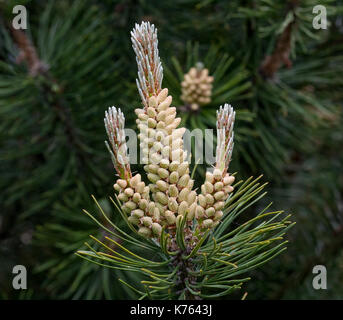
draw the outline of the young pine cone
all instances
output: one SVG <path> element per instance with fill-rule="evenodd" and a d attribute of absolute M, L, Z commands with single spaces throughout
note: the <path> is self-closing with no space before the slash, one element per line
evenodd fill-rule
<path fill-rule="evenodd" d="M 192 110 L 198 110 L 200 106 L 207 104 L 211 102 L 212 88 L 213 77 L 208 75 L 209 70 L 205 68 L 201 65 L 199 65 L 190 69 L 188 73 L 184 75 L 184 80 L 181 84 L 182 88 L 182 93 L 181 98 L 185 103 L 190 105 Z"/>

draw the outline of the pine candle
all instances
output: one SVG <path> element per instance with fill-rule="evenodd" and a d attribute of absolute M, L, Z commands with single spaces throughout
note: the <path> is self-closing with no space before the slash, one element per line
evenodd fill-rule
<path fill-rule="evenodd" d="M 206 172 L 206 180 L 202 187 L 199 196 L 194 188 L 194 181 L 191 179 L 187 154 L 183 149 L 183 135 L 186 128 L 179 128 L 181 119 L 177 117 L 176 108 L 172 106 L 172 98 L 168 93 L 168 88 L 162 89 L 162 82 L 163 72 L 157 46 L 157 31 L 154 26 L 144 21 L 141 25 L 137 25 L 131 34 L 131 38 L 137 61 L 138 71 L 137 87 L 142 100 L 142 108 L 136 110 L 139 132 L 140 145 L 143 156 L 144 169 L 151 184 L 147 185 L 141 180 L 140 174 L 132 175 L 128 158 L 124 130 L 124 114 L 112 106 L 105 115 L 105 124 L 112 150 L 110 150 L 115 169 L 120 177 L 114 187 L 122 204 L 121 208 L 128 216 L 128 221 L 138 228 L 138 233 L 146 237 L 159 238 L 163 227 L 173 236 L 177 227 L 186 216 L 187 221 L 184 225 L 186 234 L 190 235 L 193 243 L 197 241 L 193 235 L 200 235 L 209 228 L 214 228 L 219 224 L 223 214 L 222 210 L 227 197 L 233 190 L 234 177 L 227 172 L 233 148 L 233 128 L 235 113 L 230 105 L 225 104 L 217 114 L 217 128 L 218 140 L 216 164 L 212 171 Z M 208 98 L 213 78 L 208 76 L 207 69 L 196 70 L 194 67 L 185 78 L 185 82 L 198 76 L 200 82 L 207 86 L 204 93 Z M 207 102 L 202 98 L 198 98 L 197 102 Z"/>

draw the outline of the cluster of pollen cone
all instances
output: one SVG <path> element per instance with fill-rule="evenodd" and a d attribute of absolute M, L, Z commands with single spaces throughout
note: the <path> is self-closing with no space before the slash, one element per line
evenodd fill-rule
<path fill-rule="evenodd" d="M 180 121 L 176 116 L 176 108 L 171 106 L 172 98 L 168 93 L 168 89 L 161 89 L 163 73 L 157 46 L 157 29 L 149 23 L 143 22 L 131 32 L 131 38 L 138 66 L 137 88 L 142 99 L 142 109 L 136 109 L 141 155 L 141 160 L 150 183 L 146 185 L 139 174 L 132 175 L 126 148 L 124 129 L 124 117 L 121 111 L 113 107 L 106 112 L 105 125 L 111 146 L 109 148 L 114 166 L 119 176 L 114 188 L 118 193 L 118 198 L 123 212 L 128 215 L 128 221 L 138 228 L 138 233 L 146 237 L 159 238 L 163 228 L 172 235 L 181 221 L 186 220 L 183 225 L 190 232 L 201 234 L 209 228 L 213 228 L 220 223 L 227 198 L 233 190 L 232 184 L 235 180 L 227 171 L 231 156 L 233 145 L 233 126 L 235 114 L 229 105 L 220 108 L 217 114 L 217 138 L 216 163 L 214 167 L 206 173 L 206 179 L 199 193 L 194 188 L 194 182 L 191 178 L 187 153 L 183 149 L 183 136 L 186 128 L 178 128 Z"/>
<path fill-rule="evenodd" d="M 182 93 L 181 98 L 185 103 L 190 105 L 192 110 L 198 110 L 200 106 L 205 105 L 211 102 L 213 77 L 209 76 L 209 72 L 207 68 L 203 68 L 202 64 L 198 63 L 196 67 L 192 67 L 189 72 L 184 75 L 184 79 L 181 84 L 182 88 Z"/>

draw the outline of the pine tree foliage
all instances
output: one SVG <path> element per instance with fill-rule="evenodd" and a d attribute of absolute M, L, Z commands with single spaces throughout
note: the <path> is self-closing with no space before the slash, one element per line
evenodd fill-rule
<path fill-rule="evenodd" d="M 93 192 L 100 191 L 106 178 L 100 166 L 104 159 L 99 147 L 102 141 L 102 126 L 92 120 L 99 117 L 100 106 L 109 102 L 119 89 L 111 80 L 118 72 L 118 61 L 113 61 L 113 50 L 109 50 L 109 32 L 100 24 L 103 19 L 100 11 L 95 7 L 91 7 L 75 2 L 63 17 L 56 14 L 54 2 L 49 2 L 37 25 L 32 28 L 29 33 L 8 28 L 1 28 L 1 69 L 0 92 L 1 116 L 3 120 L 1 126 L 1 189 L 1 200 L 4 224 L 19 223 L 25 219 L 41 224 L 49 221 L 38 233 L 46 234 L 37 237 L 37 250 L 46 250 L 48 262 L 37 268 L 47 272 L 43 265 L 48 266 L 53 280 L 63 279 L 63 267 L 68 264 L 67 260 L 62 262 L 57 253 L 66 254 L 72 242 L 67 243 L 66 233 L 74 241 L 75 225 L 85 224 L 77 213 L 73 219 L 74 209 L 85 204 L 85 190 Z M 74 279 L 81 266 L 77 263 L 68 270 L 71 276 L 62 280 L 63 285 L 69 279 Z M 23 224 L 24 230 L 16 230 L 24 234 L 31 233 L 32 225 Z M 93 297 L 87 287 L 85 297 Z M 83 297 L 77 292 L 75 297 Z M 50 241 L 38 241 L 45 238 Z M 68 212 L 68 220 L 64 212 Z M 60 293 L 65 290 L 58 288 Z"/>
<path fill-rule="evenodd" d="M 234 105 L 236 114 L 235 141 L 230 170 L 243 180 L 264 171 L 269 181 L 268 194 L 250 206 L 229 225 L 228 232 L 252 219 L 273 200 L 288 212 L 294 212 L 292 219 L 298 224 L 288 232 L 292 245 L 264 268 L 250 270 L 248 276 L 254 280 L 244 284 L 248 299 L 285 298 L 342 298 L 341 289 L 329 283 L 340 283 L 342 276 L 341 235 L 342 161 L 340 154 L 342 119 L 342 4 L 340 0 L 321 1 L 327 12 L 327 29 L 315 30 L 313 26 L 315 0 L 287 1 L 247 0 L 103 1 L 89 0 L 85 6 L 79 1 L 0 1 L 0 145 L 1 172 L 0 255 L 6 258 L 0 260 L 0 296 L 5 299 L 13 296 L 24 299 L 37 298 L 130 298 L 144 295 L 147 284 L 138 285 L 136 291 L 126 286 L 119 286 L 117 278 L 129 284 L 152 280 L 149 274 L 101 267 L 73 256 L 76 249 L 90 250 L 84 243 L 90 233 L 113 250 L 119 248 L 106 237 L 110 235 L 86 216 L 79 213 L 83 207 L 108 229 L 106 220 L 88 194 L 94 194 L 100 205 L 114 224 L 131 236 L 131 230 L 107 198 L 114 176 L 103 141 L 104 129 L 101 122 L 105 108 L 114 102 L 124 111 L 127 128 L 136 128 L 134 110 L 140 103 L 134 80 L 137 72 L 128 34 L 136 21 L 149 21 L 159 27 L 159 45 L 163 59 L 164 83 L 173 97 L 173 103 L 187 128 L 216 128 L 216 109 L 228 100 Z M 214 77 L 211 100 L 194 113 L 183 110 L 184 102 L 180 99 L 184 77 L 199 61 Z M 30 278 L 30 288 L 24 293 L 13 292 L 7 280 L 12 266 L 19 262 L 37 268 Z M 13 34 L 10 26 L 13 5 L 21 3 L 28 7 L 29 31 Z M 312 289 L 312 266 L 323 263 L 328 269 L 329 290 L 321 291 Z M 111 237 L 132 252 L 136 252 L 135 244 L 117 238 L 118 229 Z M 199 165 L 193 177 L 200 188 L 206 170 Z M 143 250 L 136 253 L 149 260 L 161 261 L 169 256 L 157 257 Z M 241 298 L 243 292 L 237 291 L 226 297 Z M 203 245 L 211 246 L 212 235 L 208 235 Z M 91 243 L 98 252 L 103 246 L 95 241 Z M 144 172 L 140 166 L 132 166 L 132 172 Z M 168 268 L 162 268 L 163 274 L 169 274 Z"/>
<path fill-rule="evenodd" d="M 306 156 L 299 156 L 287 170 L 289 179 L 287 183 L 291 185 L 290 194 L 285 198 L 283 185 L 273 190 L 271 197 L 278 199 L 285 208 L 297 207 L 299 211 L 295 218 L 297 225 L 304 225 L 303 230 L 291 230 L 290 237 L 294 246 L 290 247 L 288 256 L 283 255 L 279 261 L 274 261 L 273 269 L 278 270 L 276 278 L 271 277 L 269 284 L 263 286 L 269 293 L 267 298 L 278 299 L 282 298 L 301 299 L 339 299 L 343 296 L 340 288 L 333 285 L 342 277 L 342 257 L 341 253 L 342 233 L 342 177 L 339 173 L 342 162 L 342 154 L 337 153 L 336 147 L 342 143 L 342 133 L 339 129 L 342 125 L 342 113 L 334 119 L 330 127 L 313 132 L 313 140 Z M 327 268 L 328 282 L 328 290 L 320 290 L 314 291 L 312 285 L 313 275 L 312 270 L 314 265 L 323 265 Z M 261 274 L 255 276 L 263 278 Z"/>

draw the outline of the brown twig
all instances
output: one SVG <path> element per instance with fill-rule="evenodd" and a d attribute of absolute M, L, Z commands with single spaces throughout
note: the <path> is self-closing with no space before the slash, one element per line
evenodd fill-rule
<path fill-rule="evenodd" d="M 263 77 L 269 79 L 273 78 L 276 72 L 284 65 L 288 68 L 292 68 L 292 62 L 289 57 L 291 50 L 291 43 L 292 31 L 296 25 L 296 21 L 295 16 L 292 22 L 290 22 L 278 39 L 276 46 L 272 55 L 267 55 L 261 65 L 259 70 Z M 289 3 L 289 11 L 294 11 L 298 1 L 294 0 Z"/>
<path fill-rule="evenodd" d="M 36 49 L 31 41 L 27 36 L 25 32 L 21 30 L 14 29 L 12 25 L 8 24 L 9 28 L 11 32 L 13 39 L 19 49 L 19 54 L 16 59 L 16 62 L 19 64 L 25 62 L 27 65 L 30 75 L 35 76 L 39 74 L 45 74 L 48 70 L 48 65 L 41 61 L 38 56 Z"/>

